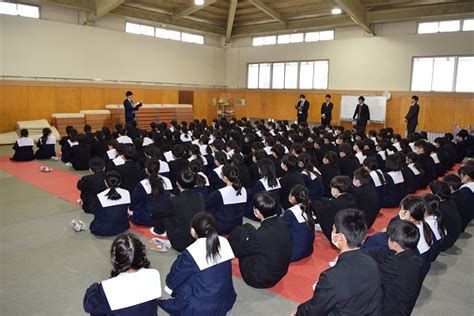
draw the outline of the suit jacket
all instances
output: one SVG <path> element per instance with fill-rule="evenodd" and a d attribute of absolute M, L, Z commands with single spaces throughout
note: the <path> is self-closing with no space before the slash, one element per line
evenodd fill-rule
<path fill-rule="evenodd" d="M 326 237 L 330 242 L 331 238 L 331 234 L 335 216 L 338 211 L 349 208 L 353 209 L 357 208 L 356 197 L 351 193 L 347 193 L 341 195 L 336 198 L 330 198 L 332 199 L 324 198 L 323 197 L 322 202 L 315 201 L 315 214 L 320 225 L 322 231 Z"/>
<path fill-rule="evenodd" d="M 104 172 L 98 172 L 91 175 L 84 176 L 77 182 L 77 187 L 81 192 L 80 196 L 82 200 L 82 206 L 83 210 L 87 213 L 92 213 L 92 206 L 97 194 L 107 189 L 104 180 Z"/>
<path fill-rule="evenodd" d="M 378 199 L 378 195 L 376 190 L 373 184 L 369 183 L 370 184 L 365 184 L 359 187 L 352 187 L 351 192 L 355 195 L 356 199 L 357 208 L 363 211 L 365 215 L 366 219 L 367 225 L 370 228 L 374 222 L 380 210 Z"/>
<path fill-rule="evenodd" d="M 383 315 L 397 315 L 410 316 L 419 294 L 423 280 L 422 267 L 422 260 L 417 250 L 407 250 L 397 254 L 384 248 L 383 250 L 370 250 L 366 252 L 379 264 L 379 268 L 382 287 L 384 295 L 383 302 Z"/>
<path fill-rule="evenodd" d="M 298 115 L 307 116 L 310 105 L 309 101 L 305 100 L 303 104 L 304 105 L 301 105 L 301 101 L 298 101 L 295 107 L 298 111 Z M 301 110 L 301 114 L 299 113 Z"/>
<path fill-rule="evenodd" d="M 406 121 L 407 119 L 407 124 L 412 125 L 410 124 L 417 125 L 418 123 L 418 116 L 420 108 L 419 104 L 417 103 L 415 104 L 410 106 L 409 110 L 405 117 Z"/>
<path fill-rule="evenodd" d="M 304 303 L 298 306 L 297 313 L 298 316 L 312 315 L 327 315 L 331 316 L 342 315 L 381 315 L 383 293 L 377 263 L 369 256 L 365 254 L 360 250 L 352 250 L 340 254 L 335 266 L 321 273 L 321 274 L 312 298 Z"/>
<path fill-rule="evenodd" d="M 329 121 L 332 119 L 332 115 L 333 103 L 331 102 L 330 101 L 327 105 L 325 101 L 321 106 L 321 114 L 325 114 L 325 119 Z"/>
<path fill-rule="evenodd" d="M 123 101 L 123 103 L 125 110 L 125 119 L 126 123 L 130 123 L 134 119 L 135 115 L 133 109 L 133 105 L 131 101 L 127 98 Z"/>
<path fill-rule="evenodd" d="M 370 112 L 369 108 L 367 104 L 363 103 L 362 105 L 358 104 L 355 110 L 353 117 L 354 120 L 357 120 L 357 125 L 360 126 L 365 126 L 370 119 Z M 360 109 L 360 113 L 359 115 L 359 111 Z"/>

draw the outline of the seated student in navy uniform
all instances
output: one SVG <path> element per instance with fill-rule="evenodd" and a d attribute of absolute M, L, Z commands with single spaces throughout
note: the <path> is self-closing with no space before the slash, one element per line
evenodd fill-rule
<path fill-rule="evenodd" d="M 98 194 L 103 191 L 107 189 L 104 180 L 104 174 L 105 166 L 103 160 L 99 158 L 92 158 L 89 162 L 89 170 L 93 173 L 90 175 L 84 176 L 78 181 L 77 185 L 77 189 L 81 191 L 80 198 L 80 202 L 84 211 L 87 213 L 93 213 L 92 206 Z"/>
<path fill-rule="evenodd" d="M 381 139 L 377 145 L 376 144 L 376 149 L 377 153 L 376 156 L 377 160 L 378 168 L 385 172 L 385 162 L 388 155 L 387 154 L 387 150 L 390 146 L 391 144 L 389 140 L 385 139 Z"/>
<path fill-rule="evenodd" d="M 195 241 L 190 234 L 189 228 L 194 215 L 205 210 L 205 201 L 202 195 L 194 189 L 197 177 L 190 170 L 183 170 L 178 176 L 176 186 L 181 194 L 173 196 L 167 203 L 157 208 L 153 212 L 153 217 L 155 220 L 155 226 L 149 230 L 151 233 L 159 236 L 159 241 L 166 243 L 162 237 L 166 236 L 174 249 L 180 252 L 183 251 Z"/>
<path fill-rule="evenodd" d="M 78 144 L 70 149 L 69 156 L 69 160 L 72 166 L 76 170 L 88 170 L 89 166 L 88 165 L 90 159 L 92 158 L 91 153 L 91 147 L 85 140 L 85 134 L 77 134 L 77 140 Z"/>
<path fill-rule="evenodd" d="M 471 207 L 465 197 L 463 192 L 458 191 L 462 184 L 460 177 L 454 174 L 451 174 L 444 177 L 443 180 L 449 187 L 451 192 L 451 198 L 456 204 L 459 213 L 461 218 L 462 226 L 462 231 L 464 231 L 467 226 L 471 221 L 472 217 L 471 216 Z"/>
<path fill-rule="evenodd" d="M 354 194 L 356 198 L 357 209 L 361 210 L 364 212 L 368 229 L 373 225 L 380 210 L 377 193 L 375 188 L 370 181 L 370 176 L 368 171 L 364 168 L 360 168 L 356 170 L 355 169 L 352 186 L 350 192 Z"/>
<path fill-rule="evenodd" d="M 446 171 L 446 166 L 442 164 L 436 151 L 436 147 L 431 143 L 430 142 L 426 142 L 426 151 L 432 159 L 434 161 L 435 169 L 435 179 L 444 175 Z"/>
<path fill-rule="evenodd" d="M 384 200 L 381 207 L 388 208 L 398 207 L 401 201 L 405 196 L 405 184 L 403 174 L 401 171 L 401 162 L 394 153 L 393 155 L 387 156 L 386 163 L 386 173 L 383 175 L 386 181 L 384 197 Z"/>
<path fill-rule="evenodd" d="M 144 226 L 152 227 L 156 221 L 152 218 L 153 211 L 168 202 L 170 198 L 169 190 L 171 189 L 171 184 L 170 180 L 160 175 L 159 174 L 160 163 L 158 159 L 154 158 L 150 158 L 145 164 L 146 179 L 140 181 L 136 188 L 131 193 L 130 219 L 134 224 Z"/>
<path fill-rule="evenodd" d="M 211 193 L 206 200 L 206 210 L 215 217 L 219 234 L 228 234 L 236 227 L 242 224 L 244 214 L 247 201 L 247 191 L 242 185 L 240 181 L 237 167 L 230 165 L 223 166 L 223 181 L 225 182 L 226 186 Z"/>
<path fill-rule="evenodd" d="M 420 187 L 420 183 L 422 175 L 420 174 L 423 172 L 420 164 L 418 161 L 418 156 L 415 152 L 410 152 L 406 154 L 406 159 L 407 167 L 409 171 L 407 174 L 407 176 L 411 177 L 411 184 L 408 193 L 415 193 Z"/>
<path fill-rule="evenodd" d="M 333 178 L 342 174 L 337 164 L 337 153 L 329 151 L 324 154 L 324 156 L 322 160 L 323 164 L 321 165 L 319 169 L 322 173 L 323 183 L 325 190 L 324 197 L 331 197 L 331 190 L 330 183 Z"/>
<path fill-rule="evenodd" d="M 106 154 L 108 150 L 108 142 L 109 140 L 104 137 L 104 134 L 102 130 L 99 130 L 94 133 L 94 136 L 93 141 L 91 147 L 92 153 L 92 157 L 94 157 L 103 158 Z"/>
<path fill-rule="evenodd" d="M 295 185 L 291 191 L 288 199 L 293 206 L 285 211 L 284 215 L 282 216 L 282 220 L 286 222 L 292 241 L 292 255 L 291 260 L 292 262 L 300 260 L 309 256 L 313 253 L 313 246 L 315 237 L 314 228 L 314 213 L 308 190 L 306 187 L 299 185 Z"/>
<path fill-rule="evenodd" d="M 145 148 L 144 152 L 146 159 L 153 158 L 155 158 L 159 160 L 160 166 L 159 174 L 162 176 L 169 178 L 169 171 L 170 173 L 169 165 L 164 159 L 162 153 L 160 149 L 154 145 L 150 145 L 146 147 Z"/>
<path fill-rule="evenodd" d="M 429 184 L 429 183 L 435 179 L 435 171 L 436 173 L 435 163 L 430 155 L 426 151 L 426 140 L 419 140 L 414 143 L 416 153 L 419 155 L 417 159 L 420 164 L 422 170 L 423 170 L 420 181 L 420 188 L 426 188 Z"/>
<path fill-rule="evenodd" d="M 107 150 L 103 157 L 103 160 L 105 164 L 107 170 L 112 169 L 113 169 L 114 164 L 111 162 L 119 155 L 117 149 L 119 147 L 119 143 L 114 139 L 110 139 L 107 143 Z"/>
<path fill-rule="evenodd" d="M 131 192 L 135 189 L 142 178 L 140 164 L 134 160 L 135 156 L 135 149 L 131 146 L 122 144 L 118 146 L 118 155 L 112 162 L 113 167 L 112 168 L 120 173 L 122 180 L 121 187 Z"/>
<path fill-rule="evenodd" d="M 252 201 L 254 209 L 255 215 L 261 222 L 261 226 L 257 229 L 252 225 L 247 223 L 234 229 L 228 238 L 230 244 L 235 255 L 239 260 L 239 268 L 245 283 L 254 288 L 270 288 L 277 284 L 286 274 L 291 261 L 292 249 L 292 241 L 286 223 L 277 215 L 276 210 L 277 206 L 275 198 L 269 192 L 260 192 L 253 197 Z"/>
<path fill-rule="evenodd" d="M 456 161 L 457 163 L 461 163 L 465 157 L 472 157 L 472 156 L 474 152 L 474 136 L 469 134 L 465 129 L 460 130 L 456 136 L 455 134 L 455 141 Z"/>
<path fill-rule="evenodd" d="M 379 169 L 376 157 L 368 157 L 364 160 L 363 167 L 369 172 L 371 183 L 375 186 L 378 198 L 378 205 L 381 209 L 384 198 L 386 181 L 384 177 L 383 172 Z"/>
<path fill-rule="evenodd" d="M 14 151 L 15 151 L 13 155 L 10 159 L 10 160 L 15 161 L 31 161 L 35 159 L 34 153 L 33 150 L 34 143 L 33 139 L 28 137 L 29 134 L 27 129 L 22 129 L 20 132 L 20 138 L 16 140 L 16 141 L 13 147 Z"/>
<path fill-rule="evenodd" d="M 321 203 L 315 202 L 315 215 L 322 231 L 328 240 L 331 241 L 331 233 L 334 222 L 335 215 L 340 211 L 344 209 L 357 207 L 355 196 L 349 192 L 352 181 L 348 176 L 335 176 L 330 183 L 331 194 L 333 198 L 329 199 L 324 197 Z"/>
<path fill-rule="evenodd" d="M 441 200 L 437 195 L 433 194 L 426 194 L 422 196 L 426 206 L 425 222 L 426 221 L 430 227 L 430 228 L 433 233 L 433 243 L 430 250 L 431 254 L 431 262 L 435 261 L 441 251 L 443 245 L 443 241 L 446 236 L 446 228 L 444 225 L 443 216 L 440 210 L 440 206 Z"/>
<path fill-rule="evenodd" d="M 180 254 L 174 262 L 166 279 L 166 291 L 171 294 L 172 299 L 160 300 L 158 303 L 161 308 L 171 315 L 177 315 L 216 316 L 225 315 L 232 309 L 237 296 L 233 287 L 231 261 L 235 256 L 228 241 L 223 237 L 218 236 L 214 219 L 210 214 L 202 212 L 197 214 L 192 218 L 189 230 L 195 241 Z"/>
<path fill-rule="evenodd" d="M 445 183 L 438 180 L 436 180 L 430 183 L 429 187 L 432 193 L 439 197 L 440 200 L 439 209 L 441 215 L 442 221 L 446 231 L 446 235 L 443 239 L 441 247 L 441 251 L 444 251 L 450 248 L 454 245 L 462 231 L 462 222 L 461 217 L 458 210 L 455 202 L 451 198 L 451 194 L 449 186 Z"/>
<path fill-rule="evenodd" d="M 298 158 L 291 154 L 285 154 L 282 159 L 281 164 L 282 169 L 286 171 L 286 174 L 280 179 L 280 183 L 281 187 L 279 194 L 280 194 L 280 202 L 283 209 L 287 209 L 292 206 L 288 200 L 288 197 L 291 190 L 296 184 L 305 185 L 304 179 L 302 174 L 298 167 Z"/>
<path fill-rule="evenodd" d="M 352 179 L 354 171 L 360 167 L 360 164 L 358 158 L 354 155 L 352 150 L 353 150 L 351 145 L 347 143 L 343 143 L 338 146 L 340 160 L 339 158 L 338 164 L 342 175 L 345 175 Z"/>
<path fill-rule="evenodd" d="M 303 153 L 298 156 L 298 164 L 302 171 L 304 181 L 307 188 L 308 188 L 310 200 L 313 201 L 320 201 L 322 198 L 325 192 L 322 175 L 320 171 L 316 168 L 312 162 L 311 155 L 307 153 Z"/>
<path fill-rule="evenodd" d="M 169 161 L 170 175 L 169 177 L 172 183 L 176 183 L 177 177 L 180 172 L 184 170 L 188 169 L 189 163 L 189 161 L 184 157 L 185 153 L 184 146 L 179 144 L 173 146 L 171 151 L 173 158 L 173 160 Z"/>
<path fill-rule="evenodd" d="M 281 208 L 279 203 L 280 197 L 279 193 L 281 188 L 280 182 L 277 178 L 275 168 L 272 161 L 268 158 L 263 158 L 257 162 L 259 173 L 262 178 L 257 181 L 252 188 L 247 191 L 247 199 L 248 201 L 245 213 L 246 217 L 253 220 L 257 220 L 254 215 L 252 201 L 253 196 L 258 193 L 264 191 L 268 192 L 274 196 L 276 200 L 278 208 Z"/>
<path fill-rule="evenodd" d="M 363 213 L 354 209 L 341 210 L 336 216 L 333 229 L 331 233 L 331 242 L 339 249 L 340 253 L 334 266 L 321 273 L 319 279 L 315 285 L 313 297 L 300 305 L 294 315 L 303 316 L 308 315 L 381 315 L 383 296 L 378 266 L 375 260 L 365 254 L 359 249 L 366 235 L 367 229 Z"/>
<path fill-rule="evenodd" d="M 61 161 L 64 163 L 70 163 L 70 154 L 71 150 L 73 147 L 78 145 L 77 137 L 78 133 L 72 126 L 68 126 L 71 128 L 66 128 L 67 132 L 67 136 L 63 137 L 59 143 L 61 146 Z"/>
<path fill-rule="evenodd" d="M 110 171 L 105 174 L 105 180 L 107 189 L 98 194 L 96 199 L 92 207 L 94 218 L 90 225 L 90 230 L 92 234 L 100 236 L 114 236 L 122 233 L 129 229 L 128 209 L 130 202 L 130 195 L 128 191 L 119 187 L 121 183 L 121 175 L 116 171 Z"/>
<path fill-rule="evenodd" d="M 459 174 L 461 178 L 462 184 L 460 188 L 459 187 L 459 192 L 463 195 L 466 202 L 470 207 L 471 219 L 474 218 L 474 166 L 469 166 L 465 165 L 459 169 Z"/>
<path fill-rule="evenodd" d="M 56 139 L 53 135 L 52 137 L 52 132 L 50 128 L 44 128 L 42 132 L 42 136 L 38 139 L 37 145 L 38 149 L 35 153 L 35 159 L 49 159 L 56 156 L 55 147 L 56 143 Z"/>
<path fill-rule="evenodd" d="M 223 173 L 222 171 L 225 165 L 227 165 L 227 157 L 226 153 L 222 151 L 219 151 L 214 154 L 214 163 L 216 166 L 209 174 L 208 176 L 210 184 L 210 189 L 213 190 L 217 190 L 222 188 L 226 186 L 223 180 Z"/>
<path fill-rule="evenodd" d="M 208 177 L 203 171 L 203 167 L 202 163 L 200 159 L 195 159 L 190 161 L 189 166 L 189 170 L 193 175 L 194 173 L 195 181 L 194 191 L 201 193 L 205 201 L 211 191 L 210 188 L 210 182 Z"/>
<path fill-rule="evenodd" d="M 114 241 L 111 248 L 111 260 L 113 267 L 111 274 L 111 278 L 98 283 L 93 283 L 87 290 L 84 296 L 83 303 L 84 311 L 92 315 L 122 315 L 126 316 L 139 315 L 157 315 L 158 301 L 157 299 L 161 297 L 161 285 L 160 274 L 158 270 L 150 268 L 150 263 L 146 256 L 145 247 L 138 238 L 131 234 L 126 234 L 117 237 Z"/>
<path fill-rule="evenodd" d="M 366 252 L 378 263 L 383 294 L 382 315 L 411 315 L 413 309 L 419 295 L 423 280 L 422 269 L 422 261 L 417 250 L 417 245 L 420 237 L 420 233 L 415 224 L 404 220 L 391 222 L 387 229 L 388 241 L 388 249 L 384 250 L 375 250 Z"/>

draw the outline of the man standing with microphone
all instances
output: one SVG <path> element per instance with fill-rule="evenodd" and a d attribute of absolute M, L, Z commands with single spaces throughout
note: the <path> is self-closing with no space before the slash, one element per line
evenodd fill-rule
<path fill-rule="evenodd" d="M 300 97 L 300 99 L 295 106 L 295 108 L 297 111 L 297 119 L 298 125 L 303 122 L 306 123 L 307 121 L 308 116 L 308 112 L 310 105 L 309 101 L 306 100 L 305 95 L 301 94 Z"/>

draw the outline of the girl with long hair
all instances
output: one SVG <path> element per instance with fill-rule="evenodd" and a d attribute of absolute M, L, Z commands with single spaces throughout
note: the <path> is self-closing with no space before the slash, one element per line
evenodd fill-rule
<path fill-rule="evenodd" d="M 35 159 L 49 159 L 53 157 L 56 157 L 55 147 L 56 143 L 56 139 L 52 134 L 52 132 L 50 128 L 44 128 L 42 131 L 42 135 L 38 140 L 37 145 L 38 149 L 35 153 Z"/>

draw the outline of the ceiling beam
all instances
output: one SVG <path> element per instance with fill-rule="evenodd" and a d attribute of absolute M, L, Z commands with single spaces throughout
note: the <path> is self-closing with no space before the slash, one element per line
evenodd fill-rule
<path fill-rule="evenodd" d="M 397 9 L 371 11 L 367 13 L 367 18 L 368 22 L 373 23 L 391 22 L 412 20 L 425 18 L 442 17 L 468 17 L 473 15 L 474 11 L 474 2 L 466 2 L 462 3 L 438 4 L 434 5 Z"/>
<path fill-rule="evenodd" d="M 231 38 L 234 21 L 237 7 L 238 0 L 230 0 L 228 15 L 226 31 L 226 43 L 229 43 Z"/>
<path fill-rule="evenodd" d="M 369 34 L 374 35 L 374 33 L 370 26 L 367 22 L 367 10 L 363 4 L 358 0 L 335 0 L 336 3 L 346 14 L 350 16 L 353 21 L 362 28 Z"/>
<path fill-rule="evenodd" d="M 194 13 L 200 10 L 205 8 L 210 5 L 211 5 L 218 1 L 216 0 L 206 0 L 203 5 L 195 5 L 195 4 L 173 15 L 172 18 L 173 21 L 176 21 Z"/>
<path fill-rule="evenodd" d="M 222 27 L 201 22 L 186 19 L 182 19 L 177 21 L 173 21 L 171 16 L 155 12 L 126 6 L 123 5 L 116 8 L 109 13 L 113 14 L 128 17 L 149 21 L 153 22 L 196 30 L 204 32 L 209 33 L 225 36 L 225 29 Z"/>
<path fill-rule="evenodd" d="M 95 11 L 89 13 L 87 18 L 87 22 L 94 22 L 107 14 L 111 11 L 125 2 L 125 0 L 95 0 Z"/>
<path fill-rule="evenodd" d="M 249 0 L 248 2 L 252 4 L 259 9 L 279 22 L 279 23 L 284 24 L 286 25 L 287 23 L 286 19 L 281 15 L 269 7 L 260 0 Z"/>

